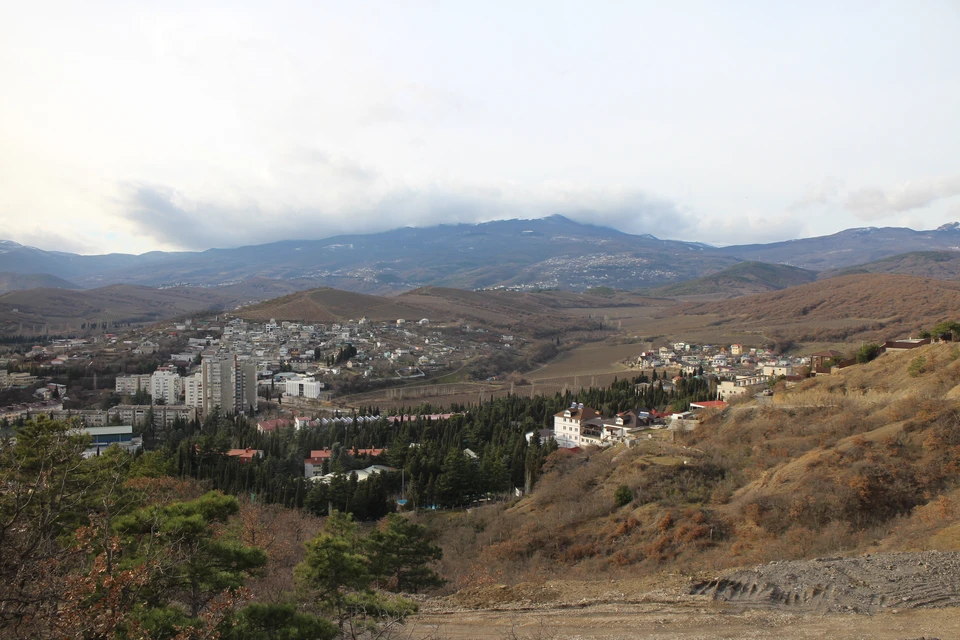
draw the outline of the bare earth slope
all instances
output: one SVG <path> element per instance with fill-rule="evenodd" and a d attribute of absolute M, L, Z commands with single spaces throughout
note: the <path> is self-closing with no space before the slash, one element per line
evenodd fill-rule
<path fill-rule="evenodd" d="M 704 595 L 716 600 L 763 606 L 783 606 L 824 611 L 854 611 L 862 613 L 873 613 L 886 608 L 901 608 L 960 607 L 960 553 L 930 551 L 919 553 L 892 554 L 885 553 L 849 558 L 828 558 L 804 561 L 774 562 L 695 584 L 690 591 L 692 595 Z"/>

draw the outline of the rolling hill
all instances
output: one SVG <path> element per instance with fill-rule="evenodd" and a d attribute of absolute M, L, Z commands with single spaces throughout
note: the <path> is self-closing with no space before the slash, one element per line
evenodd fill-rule
<path fill-rule="evenodd" d="M 236 314 L 247 319 L 261 322 L 271 319 L 323 323 L 340 322 L 363 318 L 378 322 L 394 322 L 400 318 L 412 323 L 426 317 L 432 324 L 461 321 L 535 337 L 552 334 L 561 330 L 573 330 L 595 324 L 566 312 L 571 309 L 599 308 L 653 304 L 657 301 L 626 293 L 618 293 L 611 297 L 563 291 L 529 292 L 499 291 L 472 291 L 440 287 L 428 287 L 407 292 L 394 297 L 373 296 L 326 288 L 296 293 L 242 309 Z"/>
<path fill-rule="evenodd" d="M 53 333 L 78 332 L 86 325 L 106 323 L 107 328 L 134 324 L 149 323 L 199 312 L 218 310 L 226 306 L 225 300 L 205 290 L 184 288 L 156 289 L 131 285 L 111 285 L 103 288 L 80 291 L 45 288 L 15 291 L 0 295 L 0 333 L 27 334 L 42 331 Z"/>
<path fill-rule="evenodd" d="M 58 277 L 47 274 L 15 273 L 8 272 L 2 272 L 0 275 L 0 294 L 11 291 L 41 288 L 80 289 L 78 285 Z"/>
<path fill-rule="evenodd" d="M 816 272 L 786 265 L 769 264 L 758 262 L 743 262 L 726 268 L 716 273 L 696 279 L 648 290 L 651 295 L 664 296 L 682 296 L 712 294 L 721 294 L 734 296 L 778 290 L 814 281 L 817 277 Z"/>
<path fill-rule="evenodd" d="M 945 280 L 953 280 L 960 279 L 960 251 L 918 251 L 893 256 L 872 262 L 840 269 L 822 272 L 819 277 L 824 278 L 862 273 L 890 273 L 910 275 Z"/>
<path fill-rule="evenodd" d="M 743 297 L 728 301 L 703 303 L 685 303 L 670 311 L 671 315 L 705 316 L 712 325 L 736 326 L 744 330 L 754 331 L 772 339 L 784 339 L 797 342 L 831 342 L 855 340 L 883 340 L 914 335 L 942 320 L 956 319 L 960 313 L 960 282 L 944 281 L 898 274 L 864 274 L 834 277 L 778 291 Z"/>

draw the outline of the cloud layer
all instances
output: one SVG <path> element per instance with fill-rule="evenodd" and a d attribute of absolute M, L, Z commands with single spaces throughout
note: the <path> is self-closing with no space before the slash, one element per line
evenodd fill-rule
<path fill-rule="evenodd" d="M 866 188 L 850 193 L 845 200 L 845 206 L 862 220 L 880 220 L 891 216 L 926 207 L 940 200 L 960 195 L 960 176 L 953 176 L 912 181 L 886 190 L 878 188 Z"/>

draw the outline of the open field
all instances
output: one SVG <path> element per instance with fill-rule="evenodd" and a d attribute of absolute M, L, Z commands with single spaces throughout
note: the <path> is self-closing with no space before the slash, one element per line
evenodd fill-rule
<path fill-rule="evenodd" d="M 537 370 L 524 374 L 524 378 L 530 381 L 554 381 L 558 378 L 568 378 L 574 376 L 586 377 L 599 375 L 614 374 L 630 371 L 629 367 L 620 364 L 624 359 L 635 362 L 640 353 L 650 348 L 649 343 L 620 344 L 611 344 L 606 341 L 597 343 L 589 343 L 567 351 Z"/>

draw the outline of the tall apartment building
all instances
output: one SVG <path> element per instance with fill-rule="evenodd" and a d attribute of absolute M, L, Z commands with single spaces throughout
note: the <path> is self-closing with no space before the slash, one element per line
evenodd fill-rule
<path fill-rule="evenodd" d="M 157 370 L 151 377 L 150 389 L 153 403 L 157 403 L 162 399 L 164 404 L 171 405 L 176 405 L 180 403 L 180 399 L 182 387 L 182 379 L 176 369 L 164 367 Z"/>
<path fill-rule="evenodd" d="M 198 372 L 191 376 L 187 376 L 183 381 L 184 393 L 185 398 L 183 403 L 187 406 L 200 408 L 202 405 L 202 372 Z"/>
<path fill-rule="evenodd" d="M 219 408 L 223 413 L 232 414 L 241 413 L 249 409 L 257 410 L 257 380 L 256 363 L 252 361 L 240 361 L 235 354 L 225 355 L 220 354 L 203 358 L 201 368 L 202 402 L 202 411 L 204 416 L 208 416 L 215 409 Z"/>
<path fill-rule="evenodd" d="M 150 391 L 151 374 L 135 375 L 126 376 L 117 376 L 115 390 L 117 394 L 124 395 L 133 395 L 142 390 Z"/>

